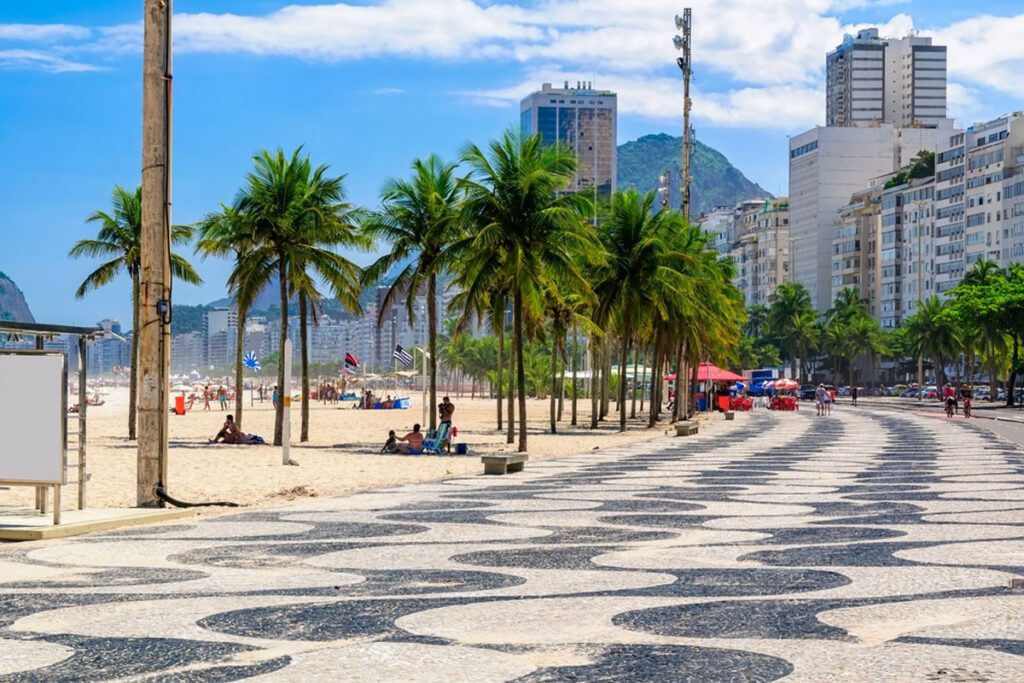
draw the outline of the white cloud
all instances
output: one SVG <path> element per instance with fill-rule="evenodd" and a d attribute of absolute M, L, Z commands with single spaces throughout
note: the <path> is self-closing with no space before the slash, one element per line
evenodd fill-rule
<path fill-rule="evenodd" d="M 698 87 L 691 92 L 695 123 L 703 122 L 719 126 L 772 128 L 786 130 L 811 126 L 822 118 L 824 95 L 819 89 L 794 86 L 766 86 L 745 88 L 722 93 L 703 92 Z M 681 117 L 682 104 L 681 81 L 678 77 L 638 77 L 619 74 L 599 74 L 594 81 L 594 87 L 611 90 L 618 94 L 618 109 L 620 113 L 656 120 L 678 122 Z M 508 87 L 470 91 L 459 93 L 481 104 L 506 107 L 518 102 L 524 94 L 536 89 L 541 82 L 551 82 L 557 85 L 567 80 L 575 83 L 575 75 L 550 69 L 535 72 L 524 81 Z"/>
<path fill-rule="evenodd" d="M 401 88 L 389 87 L 382 87 L 372 90 L 373 94 L 378 95 L 394 95 L 403 94 L 407 91 Z"/>
<path fill-rule="evenodd" d="M 516 84 L 473 93 L 475 100 L 508 103 L 544 80 L 591 78 L 619 91 L 622 112 L 663 119 L 677 107 L 678 74 L 671 40 L 675 30 L 673 18 L 683 4 L 674 0 L 540 0 L 525 6 L 506 0 L 351 0 L 321 5 L 290 5 L 263 15 L 180 13 L 175 16 L 175 48 L 182 53 L 244 53 L 332 62 L 381 57 L 479 62 L 493 60 L 520 66 Z M 754 125 L 785 128 L 821 122 L 825 54 L 849 34 L 867 24 L 844 25 L 840 17 L 853 10 L 903 5 L 903 0 L 689 0 L 693 10 L 694 87 L 700 95 L 695 107 L 696 117 L 722 125 Z M 1024 81 L 1018 77 L 1024 62 L 1024 16 L 1011 17 L 983 16 L 922 32 L 949 46 L 949 78 L 962 89 L 949 97 L 957 116 L 977 110 L 973 88 L 1024 96 Z M 88 66 L 72 61 L 71 55 L 91 54 L 101 59 L 141 50 L 142 22 L 89 29 L 65 25 L 0 24 L 0 38 L 58 42 L 35 55 L 9 53 L 0 66 L 80 71 Z M 898 12 L 879 26 L 881 34 L 901 37 L 914 29 L 913 17 Z"/>
<path fill-rule="evenodd" d="M 0 40 L 32 42 L 49 41 L 63 39 L 84 39 L 90 36 L 91 31 L 86 27 L 62 24 L 6 24 L 0 23 Z"/>
<path fill-rule="evenodd" d="M 0 49 L 0 69 L 32 69 L 55 73 L 95 71 L 101 68 L 96 66 L 67 60 L 59 56 L 37 50 L 19 49 Z"/>

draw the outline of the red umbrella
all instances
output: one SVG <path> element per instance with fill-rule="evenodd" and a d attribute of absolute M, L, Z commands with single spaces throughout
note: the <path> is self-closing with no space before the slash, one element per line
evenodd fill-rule
<path fill-rule="evenodd" d="M 799 388 L 799 383 L 791 379 L 785 378 L 781 378 L 767 385 L 770 387 L 779 390 L 794 390 Z"/>

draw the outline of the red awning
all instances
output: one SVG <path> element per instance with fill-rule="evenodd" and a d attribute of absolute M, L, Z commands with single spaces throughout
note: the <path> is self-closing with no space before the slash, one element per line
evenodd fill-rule
<path fill-rule="evenodd" d="M 697 370 L 697 382 L 747 382 L 746 378 L 730 371 L 722 369 L 710 363 L 702 363 Z M 663 377 L 667 381 L 673 381 L 677 378 L 674 373 Z"/>

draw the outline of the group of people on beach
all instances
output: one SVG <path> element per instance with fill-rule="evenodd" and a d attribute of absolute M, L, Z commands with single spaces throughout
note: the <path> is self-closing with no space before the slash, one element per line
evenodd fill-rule
<path fill-rule="evenodd" d="M 382 453 L 413 455 L 422 453 L 425 437 L 421 430 L 421 425 L 417 422 L 413 427 L 412 431 L 399 438 L 394 430 L 390 430 L 388 438 L 381 450 Z M 438 406 L 438 412 L 441 425 L 447 425 L 450 434 L 443 444 L 450 453 L 451 447 L 451 432 L 453 428 L 453 418 L 456 407 L 446 395 Z"/>

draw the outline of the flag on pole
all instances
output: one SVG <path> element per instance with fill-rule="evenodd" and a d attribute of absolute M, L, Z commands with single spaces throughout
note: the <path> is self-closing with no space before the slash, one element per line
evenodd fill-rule
<path fill-rule="evenodd" d="M 352 354 L 347 352 L 345 355 L 345 359 L 344 361 L 346 367 L 357 368 L 359 367 L 360 363 L 359 359 Z"/>
<path fill-rule="evenodd" d="M 400 362 L 407 367 L 413 365 L 413 357 L 409 353 L 405 351 L 401 345 L 396 345 L 395 349 L 393 353 L 393 358 Z"/>
<path fill-rule="evenodd" d="M 248 351 L 243 358 L 243 364 L 248 368 L 254 371 L 259 372 L 261 368 L 260 364 L 254 351 Z"/>
<path fill-rule="evenodd" d="M 339 374 L 343 377 L 347 377 L 351 375 L 352 373 L 347 368 L 343 367 L 340 370 Z"/>

